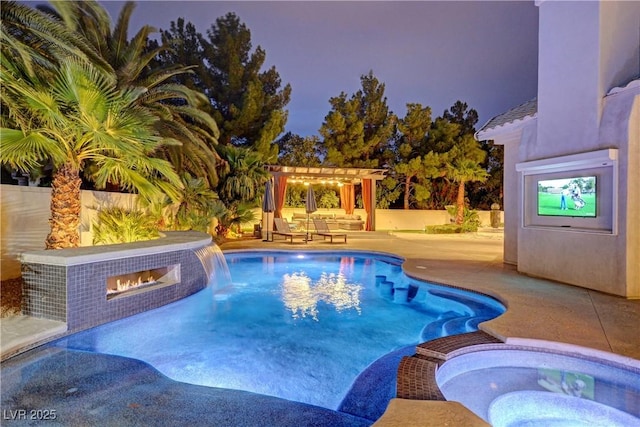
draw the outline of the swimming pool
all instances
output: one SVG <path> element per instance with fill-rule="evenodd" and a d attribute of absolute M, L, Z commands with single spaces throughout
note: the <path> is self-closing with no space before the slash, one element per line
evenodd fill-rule
<path fill-rule="evenodd" d="M 504 311 L 504 307 L 491 298 L 470 292 L 430 284 L 411 279 L 402 273 L 400 258 L 378 253 L 350 252 L 252 252 L 226 253 L 231 283 L 212 282 L 205 290 L 169 305 L 72 335 L 56 342 L 54 346 L 123 356 L 143 360 L 174 380 L 200 385 L 250 391 L 338 410 L 347 396 L 357 392 L 357 384 L 363 373 L 384 365 L 395 374 L 396 364 L 376 364 L 390 354 L 413 352 L 417 343 L 441 336 L 475 330 L 480 322 L 496 317 Z M 395 386 L 394 380 L 377 386 L 392 397 Z"/>

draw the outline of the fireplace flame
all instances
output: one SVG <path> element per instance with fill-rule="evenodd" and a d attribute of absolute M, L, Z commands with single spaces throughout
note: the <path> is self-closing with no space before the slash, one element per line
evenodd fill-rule
<path fill-rule="evenodd" d="M 153 275 L 149 275 L 149 277 L 144 281 L 140 275 L 137 280 L 130 280 L 122 281 L 119 279 L 116 280 L 116 289 L 108 289 L 107 293 L 111 293 L 124 291 L 144 285 L 152 284 L 156 282 L 156 280 Z"/>

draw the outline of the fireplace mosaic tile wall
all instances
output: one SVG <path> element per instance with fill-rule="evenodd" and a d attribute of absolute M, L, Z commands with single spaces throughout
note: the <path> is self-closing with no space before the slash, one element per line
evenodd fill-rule
<path fill-rule="evenodd" d="M 31 316 L 66 322 L 69 333 L 85 329 L 145 311 L 181 299 L 202 289 L 207 285 L 208 278 L 200 260 L 192 250 L 181 250 L 92 262 L 74 265 L 55 265 L 27 262 L 22 263 L 24 314 Z M 114 298 L 109 298 L 106 289 L 107 279 L 112 276 L 156 269 L 161 270 L 173 269 L 174 283 L 166 282 Z"/>

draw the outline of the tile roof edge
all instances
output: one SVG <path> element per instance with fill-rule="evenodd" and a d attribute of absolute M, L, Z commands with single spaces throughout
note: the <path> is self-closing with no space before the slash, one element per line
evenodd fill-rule
<path fill-rule="evenodd" d="M 518 128 L 530 120 L 537 118 L 537 97 L 534 98 L 493 117 L 488 120 L 474 135 L 475 139 L 479 141 L 491 139 L 498 134 L 505 133 L 505 131 L 514 130 Z M 629 91 L 640 90 L 640 78 L 636 78 L 621 86 L 616 86 L 607 92 L 606 97 Z M 532 107 L 529 104 L 536 102 L 535 111 L 531 113 L 509 119 L 502 122 L 498 119 L 502 117 L 506 118 L 520 109 L 525 110 Z M 492 121 L 497 123 L 492 125 Z"/>
<path fill-rule="evenodd" d="M 536 97 L 493 117 L 482 126 L 473 136 L 479 141 L 489 139 L 499 131 L 520 127 L 519 126 L 537 117 L 537 97 Z M 518 111 L 523 109 L 522 113 L 517 114 L 513 114 Z M 501 118 L 507 119 L 503 122 L 501 122 Z M 509 115 L 514 115 L 513 119 Z M 491 122 L 497 122 L 494 124 Z"/>

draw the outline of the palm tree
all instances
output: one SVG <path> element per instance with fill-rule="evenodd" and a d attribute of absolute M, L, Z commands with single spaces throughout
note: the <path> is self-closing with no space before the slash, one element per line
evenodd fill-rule
<path fill-rule="evenodd" d="M 3 57 L 0 69 L 0 83 L 3 87 L 2 102 L 16 127 L 0 127 L 0 149 L 3 163 L 22 170 L 28 170 L 50 161 L 54 169 L 51 199 L 50 233 L 46 240 L 46 249 L 53 249 L 79 246 L 80 198 L 80 174 L 89 163 L 96 166 L 89 177 L 100 189 L 110 182 L 117 182 L 125 189 L 138 192 L 143 198 L 151 199 L 164 197 L 163 190 L 173 198 L 177 198 L 176 189 L 182 185 L 170 162 L 152 156 L 166 140 L 155 133 L 157 117 L 139 103 L 146 90 L 139 88 L 118 89 L 116 74 L 103 71 L 85 62 L 69 60 L 61 65 L 53 80 L 32 76 L 28 79 L 13 73 L 8 60 Z"/>
<path fill-rule="evenodd" d="M 465 182 L 484 181 L 487 179 L 488 175 L 487 171 L 483 169 L 478 162 L 468 158 L 459 158 L 461 159 L 456 159 L 451 163 L 447 163 L 445 168 L 446 172 L 446 177 L 452 181 L 458 184 L 458 187 L 456 203 L 456 216 L 455 223 L 459 225 L 463 224 L 465 201 Z"/>
<path fill-rule="evenodd" d="M 111 67 L 93 50 L 86 40 L 43 12 L 15 2 L 3 2 L 0 11 L 0 59 L 3 69 L 13 75 L 18 79 L 30 80 L 35 78 L 44 79 L 53 79 L 61 61 L 74 60 L 90 62 L 101 69 L 109 71 Z M 14 114 L 20 107 L 11 105 L 11 97 L 7 96 L 4 86 L 2 86 L 0 127 L 18 128 L 22 124 L 17 122 L 21 116 Z M 8 115 L 10 111 L 14 112 L 13 116 Z"/>
<path fill-rule="evenodd" d="M 202 178 L 195 178 L 187 173 L 183 173 L 181 177 L 184 187 L 179 202 L 173 204 L 172 209 L 172 228 L 178 230 L 191 229 L 204 232 L 208 232 L 213 218 L 223 215 L 226 210 L 215 192 L 208 186 L 206 181 Z"/>
<path fill-rule="evenodd" d="M 224 158 L 228 165 L 228 170 L 224 173 L 218 188 L 218 193 L 220 197 L 228 206 L 240 201 L 243 202 L 256 201 L 262 194 L 261 190 L 268 177 L 268 172 L 264 169 L 264 165 L 259 154 L 249 149 L 232 146 L 223 147 L 222 151 Z"/>
<path fill-rule="evenodd" d="M 128 36 L 130 19 L 135 7 L 135 2 L 126 2 L 113 26 L 110 17 L 102 6 L 94 0 L 83 1 L 53 2 L 49 13 L 69 29 L 82 35 L 87 42 L 115 71 L 118 88 L 144 87 L 147 91 L 136 101 L 151 110 L 159 119 L 156 126 L 160 135 L 180 143 L 164 146 L 158 154 L 171 162 L 178 173 L 187 172 L 194 176 L 205 177 L 210 187 L 215 187 L 223 161 L 214 148 L 218 145 L 219 130 L 215 121 L 206 111 L 210 100 L 202 93 L 175 82 L 177 76 L 192 73 L 192 67 L 176 64 L 158 66 L 154 59 L 169 48 L 165 46 L 150 47 L 149 36 L 157 30 L 145 24 L 129 41 Z"/>
<path fill-rule="evenodd" d="M 228 166 L 227 170 L 222 174 L 217 189 L 217 193 L 227 208 L 224 216 L 217 218 L 220 222 L 217 231 L 219 235 L 225 236 L 230 225 L 239 225 L 252 219 L 249 209 L 258 205 L 258 201 L 262 193 L 263 186 L 269 175 L 265 169 L 259 153 L 243 148 L 230 145 L 221 147 L 221 151 Z"/>

